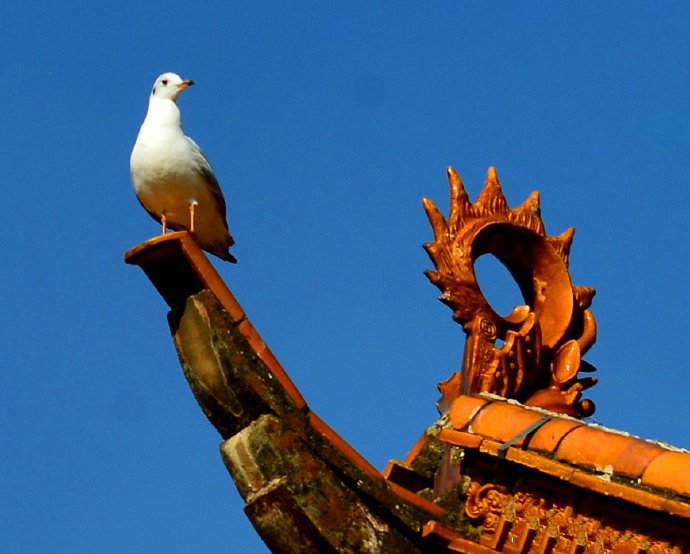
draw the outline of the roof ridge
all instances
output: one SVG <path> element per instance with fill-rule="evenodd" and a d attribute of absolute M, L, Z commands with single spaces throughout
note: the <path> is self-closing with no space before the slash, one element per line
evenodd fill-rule
<path fill-rule="evenodd" d="M 687 516 L 690 516 L 690 452 L 595 423 L 590 423 L 541 408 L 525 406 L 517 401 L 488 394 L 458 396 L 452 404 L 446 429 L 440 436 L 441 440 L 498 456 L 506 455 L 510 451 L 515 459 L 525 459 L 514 451 L 521 451 L 535 456 L 528 465 L 538 471 L 551 472 L 548 460 L 570 467 L 578 474 L 589 474 L 599 479 L 607 479 L 638 490 L 661 491 L 665 499 L 668 492 L 678 496 L 687 508 Z M 594 487 L 589 481 L 580 479 L 577 486 Z M 572 472 L 566 474 L 566 480 L 572 481 Z"/>

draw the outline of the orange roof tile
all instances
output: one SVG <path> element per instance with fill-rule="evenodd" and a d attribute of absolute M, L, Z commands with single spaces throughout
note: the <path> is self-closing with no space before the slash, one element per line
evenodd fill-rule
<path fill-rule="evenodd" d="M 538 411 L 526 410 L 520 405 L 504 402 L 491 402 L 481 407 L 470 423 L 468 430 L 475 434 L 505 442 L 514 438 L 543 416 Z"/>
<path fill-rule="evenodd" d="M 625 435 L 621 435 L 590 426 L 584 425 L 569 433 L 563 438 L 556 452 L 556 458 L 578 466 L 587 466 L 608 474 L 618 473 L 619 469 L 616 465 L 617 460 L 623 456 L 624 452 L 639 440 Z M 629 475 L 635 478 L 639 475 Z"/>
<path fill-rule="evenodd" d="M 457 398 L 452 404 L 450 412 L 450 419 L 455 429 L 462 430 L 471 422 L 481 407 L 490 402 L 488 399 L 480 397 L 463 395 Z"/>
<path fill-rule="evenodd" d="M 690 517 L 690 452 L 675 450 L 657 443 L 541 409 L 528 407 L 513 401 L 491 395 L 459 396 L 453 403 L 450 410 L 450 427 L 441 431 L 439 439 L 453 445 L 478 450 L 490 455 L 505 456 L 507 459 L 568 481 L 574 485 L 617 497 L 655 509 Z"/>
<path fill-rule="evenodd" d="M 547 452 L 554 452 L 558 447 L 563 438 L 574 429 L 584 424 L 580 421 L 571 419 L 559 418 L 555 418 L 548 421 L 534 433 L 527 441 L 527 445 L 530 450 L 535 450 Z"/>
<path fill-rule="evenodd" d="M 686 452 L 674 451 L 665 451 L 664 453 L 656 457 L 647 467 L 642 476 L 642 483 L 649 486 L 673 490 L 681 494 L 690 496 L 690 454 Z"/>

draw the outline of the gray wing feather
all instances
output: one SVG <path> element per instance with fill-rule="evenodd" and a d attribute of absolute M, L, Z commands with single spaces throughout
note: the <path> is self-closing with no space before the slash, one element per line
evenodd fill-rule
<path fill-rule="evenodd" d="M 226 214 L 226 203 L 222 191 L 208 159 L 195 141 L 189 137 L 185 137 L 189 142 L 191 146 L 195 164 L 201 175 L 205 178 L 209 185 L 212 193 L 220 209 L 225 226 L 227 229 Z"/>

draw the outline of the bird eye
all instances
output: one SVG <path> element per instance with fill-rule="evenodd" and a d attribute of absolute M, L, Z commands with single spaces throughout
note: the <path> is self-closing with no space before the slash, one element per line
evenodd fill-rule
<path fill-rule="evenodd" d="M 166 79 L 164 79 L 161 81 L 164 86 L 168 84 L 168 80 Z"/>

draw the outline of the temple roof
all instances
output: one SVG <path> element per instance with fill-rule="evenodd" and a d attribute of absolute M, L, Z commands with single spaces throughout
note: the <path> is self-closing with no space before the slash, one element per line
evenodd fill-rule
<path fill-rule="evenodd" d="M 596 339 L 596 323 L 589 309 L 595 290 L 571 285 L 567 264 L 572 231 L 551 238 L 544 233 L 536 194 L 514 211 L 507 207 L 494 170 L 490 170 L 484 192 L 471 204 L 456 173 L 451 169 L 451 214 L 446 221 L 430 201 L 425 202 L 436 240 L 426 246 L 437 269 L 427 273 L 467 335 L 463 368 L 441 384 L 440 419 L 429 427 L 402 462 L 391 461 L 383 473 L 375 468 L 310 409 L 305 399 L 249 320 L 247 314 L 188 232 L 170 233 L 143 243 L 126 253 L 126 261 L 142 268 L 171 309 L 168 319 L 186 379 L 204 412 L 223 438 L 222 457 L 246 503 L 245 511 L 270 549 L 288 552 L 422 552 L 598 554 L 603 552 L 664 554 L 690 552 L 690 452 L 588 422 L 595 405 L 581 394 L 597 380 L 579 375 L 595 369 L 581 358 Z M 526 301 L 505 318 L 495 313 L 482 296 L 470 262 L 486 251 L 500 258 L 518 281 Z"/>

